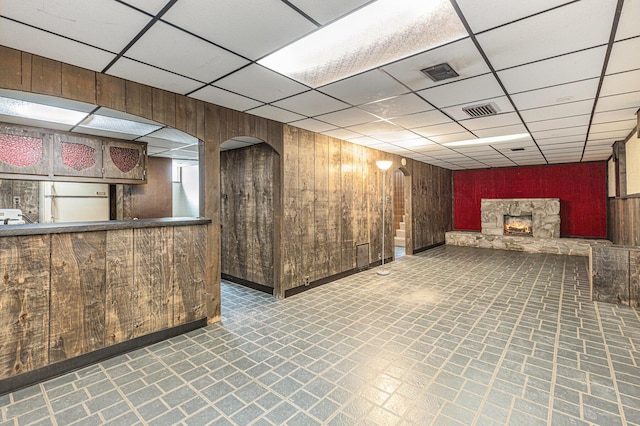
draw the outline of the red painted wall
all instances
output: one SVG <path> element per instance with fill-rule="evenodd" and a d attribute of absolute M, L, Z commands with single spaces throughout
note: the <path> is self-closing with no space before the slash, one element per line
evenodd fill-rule
<path fill-rule="evenodd" d="M 559 198 L 561 205 L 561 236 L 607 238 L 606 212 L 607 194 L 607 162 L 591 162 L 586 163 L 463 171 L 453 171 L 454 191 L 454 229 L 481 231 L 480 206 L 482 198 Z"/>

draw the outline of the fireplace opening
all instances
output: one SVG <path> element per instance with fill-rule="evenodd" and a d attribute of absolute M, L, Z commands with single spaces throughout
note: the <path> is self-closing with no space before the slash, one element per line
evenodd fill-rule
<path fill-rule="evenodd" d="M 516 216 L 504 215 L 504 235 L 525 236 L 533 236 L 532 223 L 532 216 Z"/>

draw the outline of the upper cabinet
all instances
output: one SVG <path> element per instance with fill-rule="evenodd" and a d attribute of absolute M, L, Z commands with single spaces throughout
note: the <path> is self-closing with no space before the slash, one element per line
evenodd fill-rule
<path fill-rule="evenodd" d="M 146 158 L 147 154 L 146 143 L 101 138 L 72 134 L 50 130 L 6 125 L 0 125 L 0 178 L 43 180 L 57 180 L 136 184 L 146 183 Z"/>

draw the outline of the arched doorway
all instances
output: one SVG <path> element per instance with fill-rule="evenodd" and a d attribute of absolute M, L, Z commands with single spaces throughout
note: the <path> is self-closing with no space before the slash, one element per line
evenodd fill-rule
<path fill-rule="evenodd" d="M 252 137 L 235 137 L 220 144 L 220 175 L 221 271 L 221 278 L 272 294 L 277 286 L 275 271 L 275 245 L 276 219 L 274 213 L 274 204 L 277 188 L 274 187 L 276 169 L 279 156 L 273 148 L 262 140 Z"/>
<path fill-rule="evenodd" d="M 393 179 L 393 221 L 394 243 L 394 259 L 402 257 L 406 255 L 412 255 L 412 244 L 411 237 L 412 233 L 411 226 L 411 177 L 408 171 L 404 167 L 400 167 L 394 172 Z"/>

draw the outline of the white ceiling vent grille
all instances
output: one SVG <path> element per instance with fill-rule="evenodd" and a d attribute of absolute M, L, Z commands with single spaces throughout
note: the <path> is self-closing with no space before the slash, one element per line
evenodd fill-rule
<path fill-rule="evenodd" d="M 457 72 L 447 63 L 444 63 L 422 69 L 421 72 L 435 82 L 457 77 L 459 76 Z"/>
<path fill-rule="evenodd" d="M 471 117 L 482 117 L 489 116 L 497 114 L 497 108 L 492 104 L 481 104 L 483 105 L 478 105 L 467 107 L 463 107 L 462 110 Z"/>

